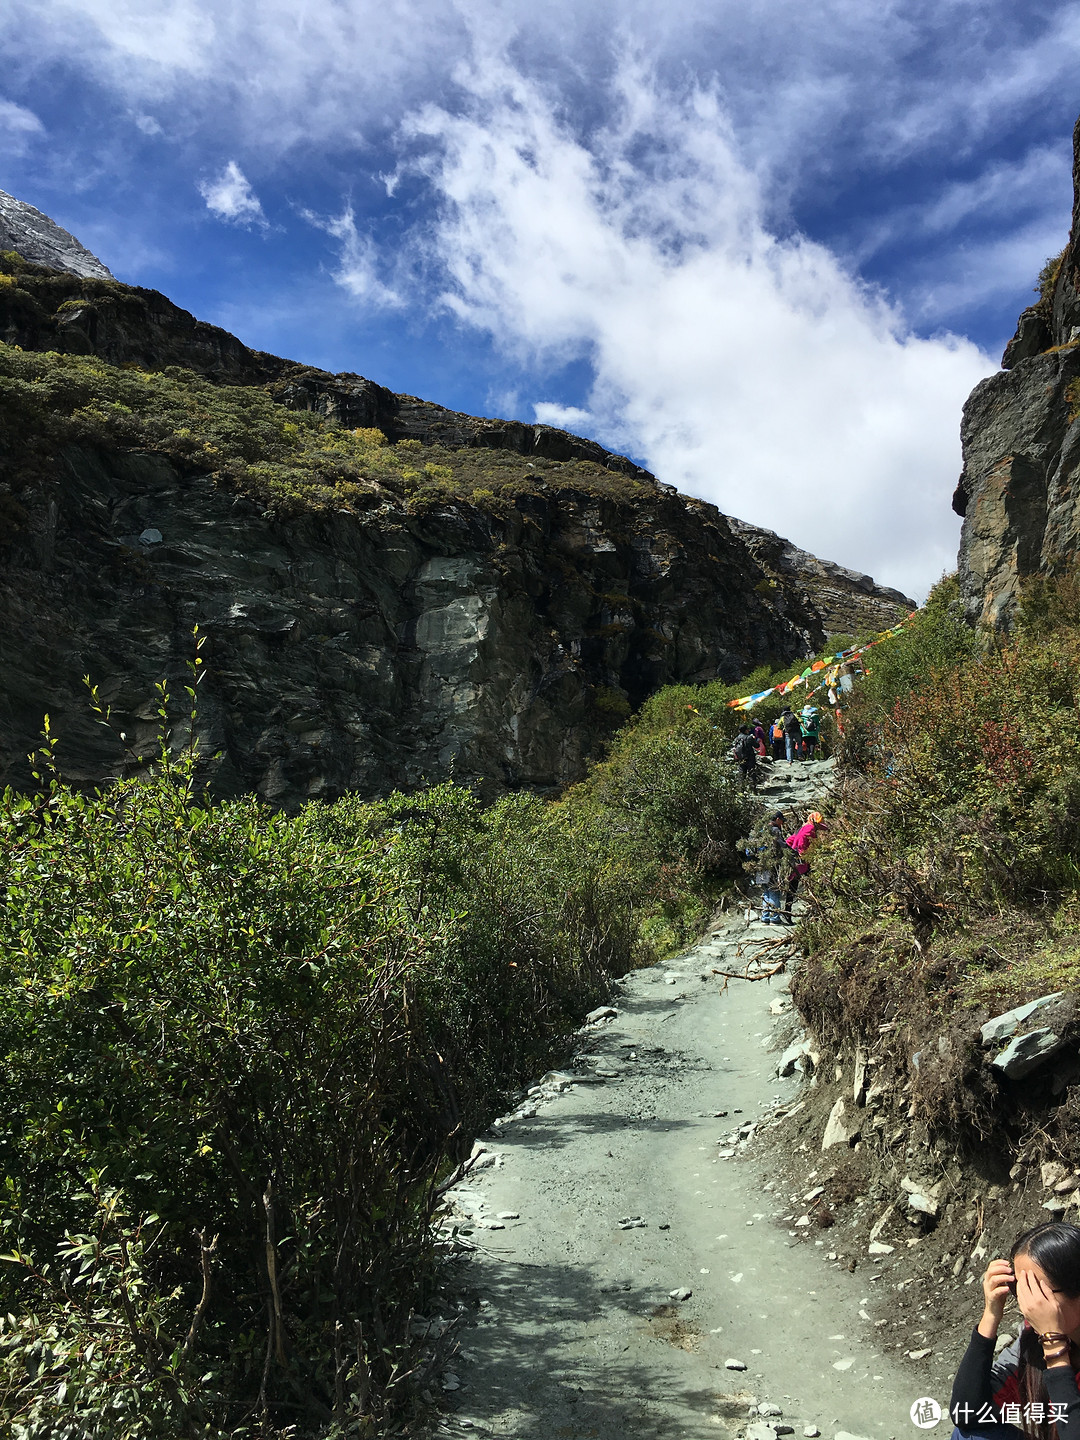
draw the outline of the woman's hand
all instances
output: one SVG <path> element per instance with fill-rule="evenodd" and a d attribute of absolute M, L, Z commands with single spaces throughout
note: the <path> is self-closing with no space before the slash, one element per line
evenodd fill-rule
<path fill-rule="evenodd" d="M 978 1327 L 980 1333 L 986 1338 L 995 1338 L 1008 1299 L 1013 1290 L 1015 1279 L 1011 1263 L 1003 1258 L 991 1261 L 982 1279 L 985 1306 L 983 1316 Z"/>
<path fill-rule="evenodd" d="M 1022 1314 L 1037 1333 L 1055 1332 L 1068 1334 L 1073 1316 L 1065 1312 L 1075 1310 L 1075 1302 L 1066 1297 L 1057 1295 L 1031 1268 L 1025 1268 L 1017 1274 L 1017 1298 Z"/>

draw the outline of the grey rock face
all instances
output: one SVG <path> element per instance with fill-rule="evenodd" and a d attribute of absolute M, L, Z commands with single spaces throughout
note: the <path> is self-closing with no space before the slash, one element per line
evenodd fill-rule
<path fill-rule="evenodd" d="M 36 208 L 0 190 L 0 250 L 15 250 L 26 260 L 80 276 L 107 280 L 113 278 L 108 268 L 73 236 Z"/>
<path fill-rule="evenodd" d="M 372 512 L 308 512 L 282 521 L 250 499 L 219 488 L 207 474 L 180 471 L 161 455 L 70 450 L 58 458 L 56 482 L 34 493 L 31 512 L 8 547 L 0 588 L 0 625 L 7 640 L 0 703 L 0 783 L 30 784 L 27 761 L 47 711 L 61 740 L 61 763 L 73 782 L 94 784 L 125 771 L 132 758 L 89 713 L 81 677 L 91 675 L 137 756 L 153 749 L 155 681 L 167 676 L 179 692 L 196 621 L 208 638 L 198 737 L 211 785 L 222 795 L 253 790 L 274 804 L 294 807 L 309 798 L 414 788 L 453 775 L 489 796 L 522 786 L 548 792 L 582 776 L 626 711 L 662 684 L 741 674 L 768 655 L 800 653 L 803 638 L 752 590 L 757 577 L 715 510 L 659 490 L 651 502 L 606 500 L 569 490 L 526 496 L 504 517 L 460 503 L 420 515 L 387 503 Z"/>
<path fill-rule="evenodd" d="M 966 403 L 962 422 L 963 470 L 952 503 L 964 518 L 959 557 L 959 574 L 967 615 L 973 621 L 1007 628 L 1015 613 L 1020 585 L 1026 577 L 1067 568 L 1080 551 L 1080 425 L 1074 424 L 1080 405 L 1080 121 L 1074 133 L 1074 204 L 1071 233 L 1051 296 L 1025 311 L 1003 358 L 1004 371 L 979 383 Z"/>
<path fill-rule="evenodd" d="M 894 589 L 877 585 L 873 578 L 810 554 L 775 533 L 728 516 L 731 531 L 745 543 L 768 577 L 775 579 L 796 579 L 822 618 L 827 634 L 856 634 L 877 628 L 887 628 L 915 608 L 915 602 Z"/>
<path fill-rule="evenodd" d="M 0 624 L 8 640 L 0 698 L 0 784 L 30 785 L 26 754 L 36 746 L 46 711 L 60 737 L 64 774 L 91 786 L 134 768 L 154 747 L 155 682 L 183 686 L 196 621 L 208 638 L 198 737 L 207 780 L 220 795 L 254 790 L 271 803 L 293 808 L 310 798 L 410 790 L 448 777 L 477 784 L 485 799 L 515 787 L 551 792 L 582 776 L 626 714 L 662 685 L 736 679 L 759 664 L 797 661 L 837 629 L 884 628 L 910 603 L 771 535 L 734 522 L 590 440 L 546 427 L 459 414 L 352 374 L 333 375 L 256 351 L 149 290 L 30 264 L 13 268 L 14 284 L 0 286 L 0 340 L 27 350 L 54 350 L 152 370 L 178 365 L 220 385 L 260 386 L 284 408 L 314 411 L 345 427 L 379 427 L 389 439 L 496 450 L 549 461 L 540 480 L 498 516 L 460 500 L 421 513 L 392 498 L 367 511 L 308 512 L 288 519 L 156 454 L 78 449 L 47 455 L 46 480 L 10 492 L 0 571 Z M 620 500 L 617 490 L 585 493 L 557 473 L 565 460 L 585 461 L 645 483 Z M 95 724 L 80 682 L 89 673 L 126 741 Z M 839 593 L 858 598 L 865 623 L 848 625 L 828 608 Z"/>

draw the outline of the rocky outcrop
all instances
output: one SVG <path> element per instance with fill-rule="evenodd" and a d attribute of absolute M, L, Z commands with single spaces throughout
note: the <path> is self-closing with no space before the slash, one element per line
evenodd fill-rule
<path fill-rule="evenodd" d="M 1080 121 L 1074 133 L 1074 205 L 1070 240 L 1059 261 L 1047 266 L 1045 290 L 1039 304 L 1025 311 L 1003 357 L 1004 371 L 979 383 L 965 406 L 962 423 L 963 471 L 953 499 L 954 509 L 964 517 L 958 573 L 969 619 L 1006 628 L 1015 614 L 1020 585 L 1027 576 L 1056 573 L 1074 564 L 1080 549 L 1080 427 L 1074 423 L 1080 410 Z"/>
<path fill-rule="evenodd" d="M 14 251 L 27 260 L 78 276 L 107 280 L 112 278 L 109 269 L 73 236 L 37 209 L 0 190 L 0 250 Z"/>
<path fill-rule="evenodd" d="M 734 535 L 743 541 L 774 585 L 783 579 L 798 586 L 810 608 L 820 616 L 828 635 L 857 636 L 891 626 L 915 608 L 915 602 L 894 589 L 877 585 L 872 578 L 805 552 L 773 532 L 756 527 L 729 516 L 728 523 Z"/>

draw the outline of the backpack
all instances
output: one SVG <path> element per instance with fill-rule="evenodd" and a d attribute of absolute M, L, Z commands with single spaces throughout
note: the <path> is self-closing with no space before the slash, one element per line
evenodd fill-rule
<path fill-rule="evenodd" d="M 752 756 L 756 757 L 757 751 L 757 742 L 752 734 L 737 736 L 732 749 L 739 761 L 746 761 Z"/>
<path fill-rule="evenodd" d="M 756 884 L 764 886 L 772 885 L 775 881 L 780 858 L 777 854 L 775 841 L 770 829 L 770 822 L 768 816 L 762 816 L 754 825 L 748 836 L 738 841 L 738 846 L 747 857 L 743 866 L 744 870 L 753 876 Z"/>

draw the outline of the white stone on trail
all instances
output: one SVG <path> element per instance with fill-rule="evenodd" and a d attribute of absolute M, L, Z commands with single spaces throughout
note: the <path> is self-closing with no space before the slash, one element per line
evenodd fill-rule
<path fill-rule="evenodd" d="M 844 1372 L 851 1368 L 855 1362 L 853 1357 L 848 1357 L 832 1363 L 832 1368 L 838 1371 Z"/>
<path fill-rule="evenodd" d="M 746 1432 L 746 1440 L 776 1440 L 777 1431 L 774 1426 L 764 1421 L 755 1421 L 748 1426 Z"/>
<path fill-rule="evenodd" d="M 908 1360 L 916 1361 L 920 1361 L 929 1357 L 932 1352 L 932 1348 L 926 1348 L 906 1352 Z"/>
<path fill-rule="evenodd" d="M 760 1417 L 781 1417 L 783 1412 L 781 1407 L 773 1403 L 760 1403 L 757 1407 L 757 1412 Z"/>
<path fill-rule="evenodd" d="M 511 1211 L 497 1211 L 497 1219 L 504 1220 L 519 1219 L 520 1217 L 519 1212 Z"/>
<path fill-rule="evenodd" d="M 808 1440 L 814 1440 L 821 1435 L 820 1428 L 813 1424 L 804 1427 L 803 1432 L 803 1436 Z"/>
<path fill-rule="evenodd" d="M 679 1287 L 669 1292 L 669 1298 L 676 1301 L 680 1302 L 690 1299 L 693 1293 L 691 1289 L 684 1287 Z"/>
<path fill-rule="evenodd" d="M 601 1006 L 586 1014 L 585 1021 L 585 1025 L 594 1025 L 609 1019 L 615 1018 L 619 1014 L 618 1010 L 610 1006 Z"/>
<path fill-rule="evenodd" d="M 746 1363 L 736 1358 L 727 1358 L 725 1361 L 725 1368 L 734 1371 L 745 1371 L 747 1367 Z"/>
<path fill-rule="evenodd" d="M 868 1247 L 868 1254 L 873 1255 L 881 1256 L 894 1253 L 895 1246 L 875 1240 L 870 1243 Z"/>

